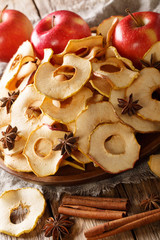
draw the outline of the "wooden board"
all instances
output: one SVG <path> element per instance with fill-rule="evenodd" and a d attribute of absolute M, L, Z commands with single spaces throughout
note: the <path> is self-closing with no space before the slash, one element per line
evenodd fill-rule
<path fill-rule="evenodd" d="M 86 183 L 97 180 L 101 180 L 106 178 L 110 178 L 116 175 L 111 174 L 108 174 L 98 167 L 94 167 L 92 163 L 86 165 L 86 170 L 84 171 L 72 168 L 68 166 L 62 168 L 58 170 L 58 172 L 53 176 L 42 177 L 38 177 L 32 173 L 28 173 L 18 172 L 12 170 L 5 166 L 2 159 L 0 159 L 0 167 L 5 170 L 5 171 L 22 179 L 27 181 L 32 182 L 43 185 L 73 185 Z M 135 165 L 135 167 L 141 162 L 143 161 L 144 157 L 148 156 L 150 154 L 155 152 L 160 146 L 160 133 L 152 133 L 148 134 L 137 134 L 137 139 L 141 146 L 140 158 L 139 159 Z"/>

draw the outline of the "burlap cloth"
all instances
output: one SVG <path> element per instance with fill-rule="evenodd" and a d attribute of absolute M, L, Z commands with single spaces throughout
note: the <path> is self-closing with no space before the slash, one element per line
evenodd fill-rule
<path fill-rule="evenodd" d="M 68 187 L 63 186 L 53 187 L 42 186 L 26 182 L 18 178 L 11 175 L 0 169 L 0 192 L 10 189 L 14 189 L 29 186 L 39 188 L 45 194 L 46 198 L 60 197 L 62 193 L 82 194 L 97 195 L 101 192 L 107 191 L 111 188 L 115 187 L 118 183 L 138 183 L 143 180 L 156 177 L 150 172 L 147 163 L 147 159 L 133 169 L 125 172 L 113 177 L 114 178 L 106 179 L 101 181 L 97 181 L 89 183 L 86 182 L 85 184 Z M 88 22 L 90 26 L 95 26 L 99 24 L 102 20 L 112 15 L 125 15 L 125 8 L 129 7 L 132 12 L 139 11 L 145 11 L 152 10 L 150 11 L 160 12 L 160 1 L 158 0 L 109 0 L 74 0 L 54 0 L 50 2 L 52 2 L 53 10 L 67 9 L 75 12 L 79 14 Z M 0 75 L 1 75 L 6 64 L 0 63 Z M 36 16 L 32 15 L 33 19 L 32 20 L 33 24 L 36 24 Z M 24 5 L 26 2 L 24 0 Z"/>

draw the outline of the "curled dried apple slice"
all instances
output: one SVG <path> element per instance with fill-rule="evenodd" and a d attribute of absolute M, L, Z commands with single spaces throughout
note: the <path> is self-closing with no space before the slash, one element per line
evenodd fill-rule
<path fill-rule="evenodd" d="M 73 153 L 71 155 L 72 158 L 81 163 L 86 164 L 92 162 L 92 161 L 88 156 L 83 154 L 83 153 L 78 150 L 77 150 L 73 151 Z"/>
<path fill-rule="evenodd" d="M 62 64 L 64 55 L 66 55 L 68 53 L 75 53 L 81 55 L 81 56 L 88 53 L 90 49 L 91 49 L 96 46 L 103 46 L 103 37 L 101 36 L 90 36 L 85 38 L 79 39 L 72 39 L 68 41 L 68 43 L 65 48 L 63 52 L 58 54 L 54 54 L 53 57 L 52 57 L 56 64 Z"/>
<path fill-rule="evenodd" d="M 118 98 L 125 99 L 125 93 L 126 89 L 123 89 L 119 90 L 112 90 L 110 96 L 109 100 L 112 104 L 117 114 L 122 121 L 128 125 L 129 125 L 134 128 L 137 132 L 145 133 L 149 132 L 160 131 L 160 124 L 159 122 L 155 122 L 143 119 L 139 116 L 136 114 L 130 116 L 127 114 L 121 114 L 122 110 L 123 109 L 118 106 Z"/>
<path fill-rule="evenodd" d="M 93 94 L 91 90 L 85 87 L 83 87 L 80 91 L 73 96 L 63 101 L 61 101 L 59 102 L 60 106 L 55 106 L 53 100 L 49 98 L 45 98 L 41 106 L 41 110 L 55 120 L 65 123 L 73 122 L 75 119 L 86 106 L 86 102 Z M 58 104 L 57 101 L 56 104 Z"/>
<path fill-rule="evenodd" d="M 111 89 L 112 89 L 111 84 L 110 84 L 108 79 L 107 81 L 107 77 L 103 78 L 105 77 L 101 77 L 95 76 L 93 75 L 92 79 L 89 81 L 94 89 L 95 89 L 101 94 L 107 97 L 109 97 Z"/>
<path fill-rule="evenodd" d="M 6 87 L 9 88 L 10 85 L 13 80 L 14 82 L 14 80 L 20 69 L 23 64 L 29 61 L 33 61 L 34 59 L 34 53 L 32 45 L 29 41 L 25 41 L 18 49 L 17 51 L 8 63 L 3 75 L 2 76 L 1 80 L 1 84 Z M 14 89 L 9 89 L 12 90 Z"/>
<path fill-rule="evenodd" d="M 133 168 L 135 163 L 139 158 L 140 145 L 138 143 L 136 139 L 132 128 L 119 122 L 115 123 L 106 123 L 98 125 L 93 131 L 90 136 L 90 140 L 89 149 L 88 153 L 92 160 L 107 172 L 113 173 L 113 174 L 122 172 L 123 171 Z M 109 138 L 113 136 L 117 136 L 117 134 L 120 138 L 119 140 L 124 142 L 125 147 L 124 148 L 124 152 L 123 152 L 119 154 L 109 152 L 105 147 L 105 141 Z M 116 149 L 116 144 L 115 147 Z"/>
<path fill-rule="evenodd" d="M 53 55 L 53 50 L 51 48 L 48 48 L 44 49 L 44 56 L 41 62 L 41 64 L 46 63 L 44 62 L 49 62 L 51 59 Z"/>
<path fill-rule="evenodd" d="M 11 236 L 18 237 L 23 234 L 31 232 L 36 226 L 38 221 L 43 214 L 45 210 L 46 204 L 46 202 L 42 194 L 38 189 L 34 188 L 20 188 L 22 189 L 4 191 L 0 197 L 0 219 L 1 217 L 0 226 L 0 232 L 3 233 L 7 234 Z M 12 212 L 13 211 L 19 208 L 20 206 L 28 211 L 27 212 L 27 213 L 24 220 L 20 223 L 16 224 L 12 222 L 10 217 Z"/>
<path fill-rule="evenodd" d="M 151 46 L 151 47 L 144 55 L 142 59 L 144 62 L 148 63 L 149 66 L 152 65 L 157 62 L 160 61 L 160 41 L 157 42 Z"/>
<path fill-rule="evenodd" d="M 149 158 L 148 164 L 152 172 L 159 177 L 160 177 L 160 154 L 154 154 L 156 155 L 151 155 Z"/>
<path fill-rule="evenodd" d="M 41 104 L 44 98 L 44 96 L 37 92 L 33 84 L 30 84 L 20 93 L 17 99 L 12 106 L 11 111 L 11 125 L 16 126 L 20 132 L 23 137 L 27 138 L 31 131 L 36 128 L 36 126 L 41 124 L 41 121 L 43 117 L 43 115 L 39 107 L 40 107 Z"/>
<path fill-rule="evenodd" d="M 160 73 L 157 69 L 153 68 L 144 68 L 140 73 L 139 77 L 126 91 L 126 97 L 128 98 L 131 93 L 132 93 L 135 100 L 139 100 L 139 104 L 143 107 L 136 113 L 140 116 L 145 119 L 152 121 L 160 121 L 160 103 L 159 99 L 155 98 L 154 97 L 154 92 L 155 92 L 160 89 Z"/>
<path fill-rule="evenodd" d="M 109 46 L 106 50 L 106 59 L 108 58 L 115 57 L 120 60 L 129 68 L 134 71 L 138 71 L 134 66 L 132 62 L 132 61 L 127 58 L 122 57 L 118 52 L 116 48 L 112 46 Z"/>
<path fill-rule="evenodd" d="M 44 125 L 40 127 L 31 132 L 31 133 L 28 139 L 23 153 L 27 158 L 31 168 L 34 173 L 38 176 L 42 177 L 55 174 L 57 171 L 61 162 L 64 158 L 65 157 L 61 155 L 61 151 L 53 151 L 53 150 L 58 143 L 59 145 L 59 139 L 64 137 L 64 134 L 67 132 L 57 130 L 53 131 L 47 126 Z"/>
<path fill-rule="evenodd" d="M 2 107 L 2 101 L 0 101 L 0 127 L 2 127 L 9 124 L 11 120 L 10 113 L 11 112 L 7 113 L 7 111 L 6 107 Z M 0 82 L 0 99 L 2 100 L 4 98 L 8 97 L 8 91 L 9 93 L 8 89 L 7 89 L 3 86 L 2 86 Z"/>
<path fill-rule="evenodd" d="M 45 63 L 40 66 L 37 71 L 35 75 L 35 85 L 38 91 L 47 96 L 54 99 L 62 100 L 72 96 L 73 95 L 80 90 L 87 81 L 89 79 L 91 72 L 91 64 L 89 60 L 81 58 L 73 54 L 68 54 L 64 56 L 64 58 L 63 65 L 54 71 L 54 67 L 49 63 Z M 66 66 L 75 70 L 74 73 L 69 80 L 67 79 L 61 80 L 58 75 Z"/>
<path fill-rule="evenodd" d="M 15 171 L 20 172 L 30 172 L 32 171 L 30 166 L 29 165 L 29 164 L 26 157 L 21 153 L 19 153 L 17 154 L 7 155 L 7 153 L 4 157 L 4 164 L 9 168 Z"/>
<path fill-rule="evenodd" d="M 102 62 L 93 62 L 92 64 L 93 72 L 98 76 L 106 78 L 110 83 L 113 88 L 116 89 L 128 87 L 138 76 L 139 74 L 138 72 L 127 69 L 122 61 L 118 59 L 113 57 L 114 58 L 108 58 L 106 61 Z"/>
<path fill-rule="evenodd" d="M 69 166 L 74 167 L 72 168 L 78 169 L 84 171 L 85 171 L 85 170 L 84 166 L 81 166 L 76 163 L 66 160 L 63 160 L 61 164 L 60 163 L 60 167 Z"/>
<path fill-rule="evenodd" d="M 76 127 L 75 136 L 78 137 L 79 137 L 78 142 L 78 147 L 81 152 L 85 154 L 87 154 L 89 142 L 89 136 L 95 127 L 99 124 L 103 122 L 114 122 L 119 121 L 119 119 L 116 114 L 112 106 L 109 102 L 104 101 L 102 102 L 98 102 L 94 104 L 90 104 L 87 109 L 82 112 L 78 117 L 76 120 Z"/>

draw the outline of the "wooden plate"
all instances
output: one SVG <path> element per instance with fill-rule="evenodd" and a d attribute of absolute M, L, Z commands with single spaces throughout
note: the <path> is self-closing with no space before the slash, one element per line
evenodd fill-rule
<path fill-rule="evenodd" d="M 7 172 L 20 178 L 24 180 L 42 185 L 71 185 L 82 184 L 97 180 L 101 180 L 106 178 L 110 178 L 116 175 L 111 174 L 108 174 L 98 167 L 94 167 L 92 163 L 86 165 L 86 171 L 82 171 L 72 168 L 68 166 L 62 168 L 58 170 L 58 172 L 53 176 L 42 177 L 38 177 L 32 173 L 27 173 L 17 172 L 10 169 L 5 166 L 2 159 L 0 159 L 0 167 Z M 140 162 L 144 161 L 144 157 L 148 156 L 150 154 L 155 152 L 160 146 L 160 133 L 152 133 L 148 134 L 137 134 L 136 136 L 138 141 L 141 145 L 142 147 L 141 148 L 140 157 L 135 166 L 136 167 Z"/>

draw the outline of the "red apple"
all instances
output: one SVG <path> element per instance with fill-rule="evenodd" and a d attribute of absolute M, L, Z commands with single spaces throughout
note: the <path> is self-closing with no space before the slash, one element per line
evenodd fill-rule
<path fill-rule="evenodd" d="M 43 58 L 44 50 L 46 48 L 52 48 L 55 54 L 62 52 L 70 39 L 78 39 L 90 36 L 92 34 L 88 25 L 80 16 L 73 12 L 65 10 L 59 10 L 61 11 L 56 11 L 51 13 L 45 17 L 37 24 L 32 33 L 31 37 L 31 41 L 33 45 L 38 57 L 41 59 Z"/>
<path fill-rule="evenodd" d="M 26 40 L 30 40 L 30 37 L 33 29 L 32 24 L 28 18 L 22 13 L 16 10 L 12 10 L 4 9 L 4 12 L 3 9 L 0 13 L 0 61 L 4 62 L 8 62 L 13 55 L 17 50 L 20 45 Z"/>
<path fill-rule="evenodd" d="M 133 63 L 138 69 L 141 66 L 140 61 L 145 53 L 155 42 L 160 41 L 160 15 L 159 13 L 151 12 L 137 12 L 123 18 L 117 25 L 114 31 L 112 41 L 113 46 L 115 46 L 121 56 L 128 58 L 133 61 Z"/>

